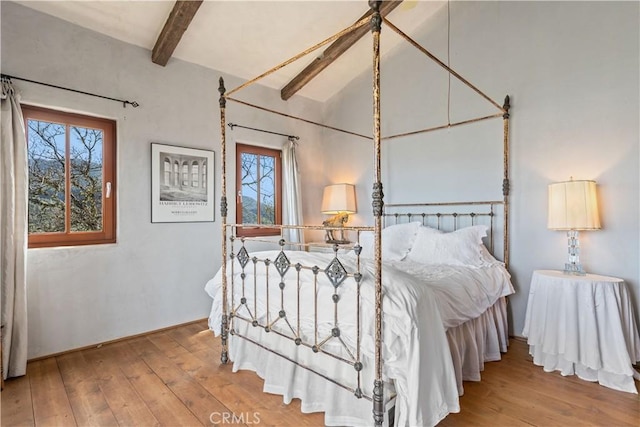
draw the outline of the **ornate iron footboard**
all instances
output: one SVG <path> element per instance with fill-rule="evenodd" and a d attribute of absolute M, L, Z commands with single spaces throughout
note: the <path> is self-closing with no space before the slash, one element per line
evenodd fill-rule
<path fill-rule="evenodd" d="M 268 351 L 286 359 L 353 393 L 358 398 L 373 399 L 363 391 L 361 374 L 363 367 L 361 343 L 362 326 L 361 317 L 361 292 L 362 277 L 360 259 L 361 248 L 358 244 L 347 246 L 334 245 L 332 258 L 326 266 L 307 265 L 289 260 L 296 251 L 285 250 L 288 245 L 302 245 L 281 239 L 277 242 L 256 238 L 236 238 L 234 230 L 238 225 L 229 225 L 231 232 L 229 257 L 232 261 L 231 266 L 227 312 L 229 313 L 229 333 L 249 341 Z M 316 367 L 306 365 L 241 333 L 236 325 L 239 321 L 289 340 L 296 346 L 302 346 L 351 366 L 356 374 L 354 384 L 346 384 L 333 378 Z M 355 343 L 355 349 L 346 343 L 344 337 L 345 332 L 341 327 L 338 306 L 344 303 L 339 292 L 346 287 L 354 287 L 356 296 L 354 309 L 356 326 L 350 341 Z M 331 302 L 333 306 L 333 317 L 330 331 L 324 333 L 320 332 L 319 282 L 324 276 L 333 287 Z M 301 327 L 301 297 L 305 290 L 307 295 L 313 294 L 313 329 L 311 335 Z M 246 244 L 254 241 L 276 243 L 280 246 L 274 259 L 254 257 Z M 355 252 L 355 269 L 350 271 L 340 259 L 339 253 Z M 285 290 L 294 285 L 295 300 L 293 313 L 285 308 L 286 299 Z M 257 269 L 264 269 L 266 278 L 264 284 L 257 280 Z M 300 277 L 303 272 L 311 272 L 313 279 L 308 283 Z M 340 351 L 336 351 L 327 344 L 338 344 Z M 264 311 L 259 310 L 259 299 L 265 304 Z M 373 229 L 364 227 L 352 229 L 358 231 Z M 274 286 L 278 289 L 274 300 Z M 274 276 L 278 283 L 272 283 Z M 240 283 L 236 283 L 236 278 L 240 278 Z M 281 226 L 282 231 L 289 227 Z"/>

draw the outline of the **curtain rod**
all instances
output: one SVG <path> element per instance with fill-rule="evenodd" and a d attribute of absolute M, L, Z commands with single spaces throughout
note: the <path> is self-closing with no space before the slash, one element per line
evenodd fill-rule
<path fill-rule="evenodd" d="M 0 74 L 0 77 L 4 79 L 5 78 L 10 80 L 12 79 L 24 81 L 41 85 L 73 92 L 95 97 L 101 98 L 114 101 L 119 102 L 123 104 L 123 109 L 128 104 L 136 108 L 140 105 L 135 101 L 131 101 L 114 98 L 109 97 L 92 93 L 64 87 L 42 82 L 37 81 L 15 76 L 4 74 Z"/>
<path fill-rule="evenodd" d="M 249 127 L 237 124 L 232 123 L 228 123 L 228 125 L 233 131 L 234 127 L 237 127 L 242 128 L 250 130 L 272 134 L 283 136 L 287 137 L 290 140 L 294 139 L 296 140 L 300 140 L 299 136 L 285 134 L 267 130 Z"/>

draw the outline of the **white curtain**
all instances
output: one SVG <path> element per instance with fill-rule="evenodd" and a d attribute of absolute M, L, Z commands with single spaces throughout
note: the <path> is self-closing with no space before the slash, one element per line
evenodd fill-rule
<path fill-rule="evenodd" d="M 302 209 L 299 172 L 298 165 L 296 158 L 296 143 L 292 138 L 283 145 L 282 155 L 282 167 L 283 171 L 282 175 L 283 187 L 283 224 L 288 225 L 302 225 Z M 304 235 L 303 230 L 295 229 L 287 229 L 284 235 L 285 241 L 304 243 Z"/>
<path fill-rule="evenodd" d="M 18 96 L 9 80 L 3 79 L 2 84 L 0 115 L 0 250 L 1 258 L 0 262 L 1 296 L 2 351 L 3 355 L 2 371 L 5 378 L 24 375 L 26 371 L 27 353 L 26 257 L 27 253 L 27 221 L 28 175 L 27 150 L 23 117 Z"/>

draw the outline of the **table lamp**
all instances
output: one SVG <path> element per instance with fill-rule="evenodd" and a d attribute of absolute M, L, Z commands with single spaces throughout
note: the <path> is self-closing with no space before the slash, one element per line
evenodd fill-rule
<path fill-rule="evenodd" d="M 597 204 L 595 180 L 572 180 L 568 181 L 550 184 L 548 188 L 548 228 L 552 230 L 566 230 L 568 242 L 568 261 L 565 265 L 564 274 L 585 275 L 586 273 L 579 261 L 579 230 L 596 230 L 601 228 Z"/>
<path fill-rule="evenodd" d="M 323 222 L 323 226 L 339 227 L 343 227 L 347 221 L 348 223 L 349 215 L 357 212 L 356 208 L 355 189 L 353 184 L 339 184 L 329 185 L 324 188 L 321 210 L 323 214 L 329 214 L 333 216 Z M 344 237 L 344 230 L 340 230 L 341 237 L 338 240 L 334 235 L 334 230 L 327 230 L 325 239 L 327 243 L 342 244 L 346 244 L 351 243 Z"/>

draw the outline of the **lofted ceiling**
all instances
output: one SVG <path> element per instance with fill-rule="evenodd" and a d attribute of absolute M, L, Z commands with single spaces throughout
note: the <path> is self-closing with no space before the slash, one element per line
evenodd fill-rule
<path fill-rule="evenodd" d="M 205 0 L 196 11 L 171 56 L 249 80 L 255 77 L 356 22 L 369 9 L 367 1 L 277 1 Z M 149 50 L 149 62 L 152 58 L 151 53 L 176 2 L 172 0 L 128 1 L 55 1 L 16 1 L 25 6 Z M 371 38 L 365 35 L 316 77 L 298 91 L 299 95 L 323 102 L 341 90 L 346 84 L 371 66 Z M 417 1 L 405 0 L 386 17 L 410 36 L 433 14 L 445 5 L 446 1 Z M 262 84 L 280 91 L 308 65 L 322 55 L 327 45 L 261 80 Z M 403 41 L 391 31 L 383 31 L 381 49 L 383 56 Z M 166 66 L 170 67 L 173 59 L 168 59 Z"/>

